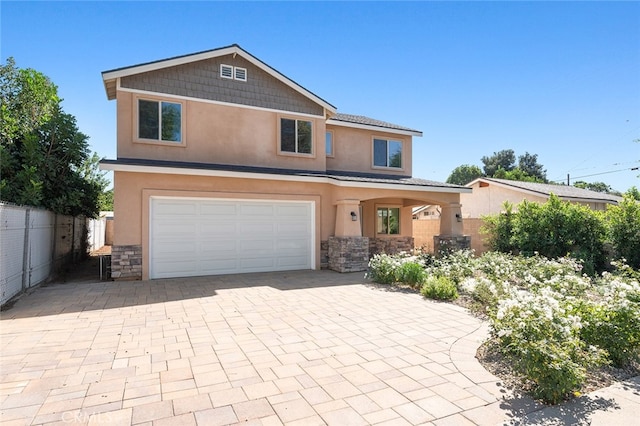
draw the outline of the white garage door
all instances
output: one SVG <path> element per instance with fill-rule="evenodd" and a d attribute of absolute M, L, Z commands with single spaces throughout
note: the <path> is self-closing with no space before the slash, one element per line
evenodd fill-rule
<path fill-rule="evenodd" d="M 313 248 L 314 210 L 313 202 L 264 201 L 216 199 L 200 199 L 152 197 L 150 208 L 150 278 L 162 278 L 254 272 L 311 269 L 315 267 Z"/>

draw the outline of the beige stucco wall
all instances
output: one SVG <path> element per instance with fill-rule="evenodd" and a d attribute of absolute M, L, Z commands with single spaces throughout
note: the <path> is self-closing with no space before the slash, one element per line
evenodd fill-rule
<path fill-rule="evenodd" d="M 117 157 L 142 159 L 267 167 L 309 170 L 325 170 L 325 118 L 285 113 L 187 100 L 179 100 L 119 91 L 117 97 L 118 144 L 117 149 Z M 183 115 L 183 143 L 145 141 L 137 139 L 137 103 L 139 98 L 145 99 L 178 101 L 182 103 Z M 290 153 L 278 153 L 279 143 L 279 123 L 281 117 L 311 121 L 313 125 L 313 153 L 309 155 L 298 155 Z"/>
<path fill-rule="evenodd" d="M 440 234 L 440 219 L 428 220 L 413 219 L 413 231 L 414 243 L 416 248 L 422 248 L 425 252 L 434 253 L 434 237 Z M 486 236 L 479 231 L 483 225 L 483 220 L 475 218 L 473 219 L 469 218 L 463 220 L 463 234 L 471 237 L 471 249 L 475 251 L 475 255 L 480 255 L 488 250 L 484 242 Z"/>
<path fill-rule="evenodd" d="M 375 234 L 375 213 L 378 206 L 401 207 L 400 236 L 413 236 L 411 211 L 413 206 L 435 202 L 454 203 L 458 201 L 459 194 L 451 193 L 432 193 L 424 191 L 400 191 L 391 189 L 355 188 L 337 186 L 325 183 L 315 183 L 259 179 L 233 178 L 145 173 L 114 172 L 114 215 L 117 219 L 115 226 L 114 245 L 143 245 L 143 279 L 148 278 L 149 205 L 151 196 L 254 199 L 293 200 L 315 201 L 315 211 L 316 230 L 316 265 L 320 266 L 320 242 L 329 238 L 335 232 L 337 204 L 342 200 L 359 200 L 362 210 L 364 236 L 387 238 Z"/>
<path fill-rule="evenodd" d="M 545 203 L 548 197 L 525 194 L 521 192 L 491 184 L 485 187 L 481 187 L 479 181 L 472 186 L 473 192 L 461 194 L 460 199 L 462 206 L 462 213 L 464 218 L 479 218 L 484 215 L 500 213 L 503 209 L 504 202 L 507 201 L 515 205 L 525 200 Z"/>
<path fill-rule="evenodd" d="M 328 170 L 345 171 L 356 171 L 369 173 L 412 176 L 412 137 L 379 131 L 375 131 L 327 124 L 325 130 L 333 132 L 334 156 L 326 158 L 326 166 Z M 373 166 L 373 138 L 401 141 L 403 145 L 402 152 L 402 168 L 382 168 Z"/>
<path fill-rule="evenodd" d="M 530 194 L 516 190 L 489 183 L 489 186 L 480 186 L 480 182 L 476 182 L 472 187 L 473 193 L 469 193 L 461 194 L 460 198 L 462 206 L 463 217 L 468 218 L 479 218 L 485 215 L 500 213 L 503 209 L 503 205 L 506 200 L 515 206 L 525 200 L 533 202 L 544 203 L 548 201 L 548 196 Z M 607 203 L 589 202 L 574 202 L 577 204 L 583 205 L 595 210 L 606 210 Z"/>

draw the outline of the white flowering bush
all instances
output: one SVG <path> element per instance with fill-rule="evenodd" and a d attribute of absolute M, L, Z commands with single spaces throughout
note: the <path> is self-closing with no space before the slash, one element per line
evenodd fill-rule
<path fill-rule="evenodd" d="M 369 261 L 366 276 L 375 282 L 383 284 L 392 284 L 398 282 L 404 282 L 413 286 L 419 286 L 426 275 L 424 263 L 425 257 L 409 254 L 403 252 L 395 255 L 390 255 L 382 253 L 374 255 Z"/>
<path fill-rule="evenodd" d="M 370 262 L 369 276 L 376 281 L 389 283 L 404 282 L 421 289 L 421 293 L 426 297 L 452 301 L 460 294 L 472 300 L 471 309 L 487 314 L 493 343 L 511 360 L 518 371 L 533 384 L 533 394 L 546 402 L 557 403 L 581 387 L 589 370 L 606 362 L 621 367 L 640 360 L 640 273 L 627 265 L 624 260 L 612 263 L 613 273 L 606 272 L 595 278 L 584 274 L 581 261 L 571 258 L 548 259 L 537 255 L 526 257 L 490 252 L 476 258 L 471 251 L 460 251 L 438 258 L 402 254 L 393 256 L 377 255 Z"/>
<path fill-rule="evenodd" d="M 502 351 L 513 359 L 515 368 L 534 384 L 533 395 L 551 403 L 558 403 L 583 384 L 588 368 L 602 364 L 604 360 L 604 353 L 595 346 L 586 344 L 580 337 L 582 322 L 579 316 L 571 314 L 568 308 L 576 302 L 572 296 L 568 297 L 545 286 L 535 293 L 513 287 L 507 296 L 498 303 L 497 311 L 491 318 L 491 330 Z"/>

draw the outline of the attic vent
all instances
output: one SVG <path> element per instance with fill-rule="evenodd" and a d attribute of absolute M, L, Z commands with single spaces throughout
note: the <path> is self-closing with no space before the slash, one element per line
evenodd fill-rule
<path fill-rule="evenodd" d="M 235 67 L 234 69 L 235 71 L 235 79 L 238 80 L 243 81 L 247 81 L 247 70 L 244 68 Z"/>
<path fill-rule="evenodd" d="M 220 76 L 223 78 L 233 79 L 233 67 L 228 65 L 222 64 L 220 66 Z"/>
<path fill-rule="evenodd" d="M 223 64 L 220 64 L 220 75 L 222 78 L 239 80 L 240 81 L 247 81 L 247 69 Z"/>

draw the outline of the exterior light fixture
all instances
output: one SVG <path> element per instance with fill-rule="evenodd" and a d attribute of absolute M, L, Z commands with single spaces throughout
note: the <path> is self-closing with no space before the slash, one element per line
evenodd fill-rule
<path fill-rule="evenodd" d="M 350 212 L 350 213 L 352 221 L 357 221 L 357 216 L 355 212 L 353 211 Z"/>
<path fill-rule="evenodd" d="M 455 216 L 457 220 L 457 222 L 462 222 L 462 217 L 460 213 L 456 213 Z"/>

